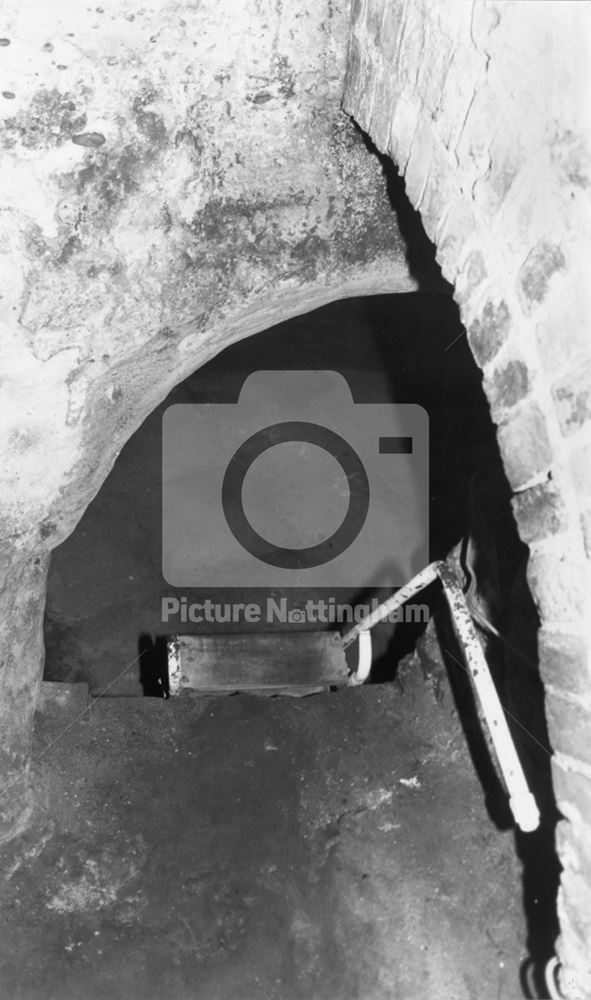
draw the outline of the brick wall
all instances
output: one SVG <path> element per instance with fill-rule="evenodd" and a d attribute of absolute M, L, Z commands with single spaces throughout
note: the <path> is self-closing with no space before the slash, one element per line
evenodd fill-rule
<path fill-rule="evenodd" d="M 564 870 L 559 894 L 561 987 L 567 997 L 591 997 L 591 628 L 591 339 L 589 329 L 591 291 L 587 274 L 591 215 L 588 190 L 591 180 L 591 148 L 588 113 L 590 82 L 585 44 L 591 27 L 591 7 L 582 3 L 456 2 L 452 0 L 354 0 L 344 108 L 401 169 L 411 203 L 419 210 L 446 278 L 453 283 L 470 345 L 482 372 L 508 478 L 514 492 L 514 512 L 522 538 L 530 547 L 528 578 L 540 615 L 539 660 L 546 693 L 546 712 L 553 749 L 553 783 L 562 820 L 556 841 Z"/>

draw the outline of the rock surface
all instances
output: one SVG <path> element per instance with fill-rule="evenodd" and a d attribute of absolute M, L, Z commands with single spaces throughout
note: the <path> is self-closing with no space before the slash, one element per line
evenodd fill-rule
<path fill-rule="evenodd" d="M 228 343 L 338 297 L 415 289 L 379 163 L 341 109 L 349 4 L 324 0 L 305 9 L 294 0 L 161 3 L 130 0 L 89 8 L 71 0 L 55 5 L 10 0 L 4 7 L 0 59 L 2 129 L 1 336 L 3 470 L 1 491 L 5 581 L 1 594 L 4 648 L 0 680 L 0 725 L 5 736 L 5 785 L 21 773 L 27 754 L 32 706 L 42 659 L 40 635 L 44 586 L 40 567 L 49 551 L 71 531 L 129 436 L 175 384 Z M 16 813 L 10 788 L 0 802 L 1 826 L 11 829 Z"/>

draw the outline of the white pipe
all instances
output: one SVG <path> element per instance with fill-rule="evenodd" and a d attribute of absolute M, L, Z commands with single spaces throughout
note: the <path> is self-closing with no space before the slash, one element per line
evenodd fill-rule
<path fill-rule="evenodd" d="M 167 645 L 168 663 L 168 675 L 169 697 L 179 696 L 181 689 L 181 668 L 180 643 L 177 636 L 173 636 L 168 639 Z"/>
<path fill-rule="evenodd" d="M 438 561 L 429 565 L 370 614 L 344 634 L 342 641 L 344 649 L 359 637 L 359 660 L 357 670 L 348 681 L 353 687 L 361 684 L 368 678 L 371 665 L 371 648 L 369 630 L 439 577 L 450 609 L 454 628 L 465 655 L 467 664 L 495 750 L 508 793 L 510 807 L 517 825 L 525 832 L 531 832 L 539 826 L 539 812 L 534 798 L 529 790 L 481 644 L 473 624 L 471 615 L 459 582 L 454 572 L 446 562 Z"/>
<path fill-rule="evenodd" d="M 424 569 L 382 604 L 343 635 L 342 640 L 345 649 L 356 639 L 357 635 L 372 628 L 381 621 L 434 581 L 438 577 L 439 567 L 444 564 L 435 561 Z"/>
<path fill-rule="evenodd" d="M 506 720 L 504 713 L 467 605 L 458 580 L 451 568 L 445 564 L 440 564 L 439 573 L 457 637 L 465 653 L 466 661 L 493 743 L 509 796 L 509 803 L 517 825 L 525 832 L 531 832 L 539 826 L 539 813 L 535 800 L 528 787 Z"/>
<path fill-rule="evenodd" d="M 358 664 L 357 669 L 349 678 L 348 683 L 351 686 L 361 686 L 368 678 L 370 673 L 372 661 L 372 647 L 371 632 L 369 630 L 359 632 Z"/>

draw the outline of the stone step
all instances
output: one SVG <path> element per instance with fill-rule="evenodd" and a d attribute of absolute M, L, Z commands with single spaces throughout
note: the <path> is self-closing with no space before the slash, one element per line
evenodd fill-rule
<path fill-rule="evenodd" d="M 340 634 L 325 632 L 275 633 L 270 634 L 200 635 L 176 636 L 169 641 L 169 682 L 171 696 L 186 688 L 203 694 L 218 694 L 244 692 L 253 694 L 302 696 L 327 690 L 334 686 L 342 686 L 347 683 L 349 672 Z"/>

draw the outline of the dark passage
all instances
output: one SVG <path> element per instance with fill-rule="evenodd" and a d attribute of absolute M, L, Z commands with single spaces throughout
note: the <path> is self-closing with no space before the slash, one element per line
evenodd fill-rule
<path fill-rule="evenodd" d="M 486 562 L 483 578 L 491 600 L 498 602 L 499 562 L 504 563 L 506 576 L 515 572 L 517 544 L 512 524 L 507 491 L 492 425 L 476 368 L 452 300 L 443 295 L 418 294 L 345 301 L 331 305 L 234 345 L 178 386 L 129 441 L 100 492 L 71 537 L 54 553 L 50 575 L 46 625 L 47 679 L 87 680 L 95 693 L 112 682 L 124 665 L 138 653 L 138 635 L 157 636 L 162 633 L 161 599 L 176 593 L 161 577 L 161 425 L 163 412 L 174 403 L 197 402 L 236 403 L 244 379 L 256 370 L 335 370 L 345 375 L 356 403 L 414 403 L 424 407 L 430 418 L 430 480 L 429 507 L 431 559 L 444 557 L 467 530 L 479 531 L 480 560 Z M 398 658 L 412 649 L 420 629 L 406 624 L 381 628 L 376 635 L 377 660 L 374 679 L 392 679 Z M 140 671 L 135 667 L 118 679 L 109 690 L 110 695 L 139 693 Z M 261 600 L 261 591 L 225 588 L 215 596 L 222 602 Z M 332 593 L 341 601 L 362 602 L 369 596 L 351 588 Z M 300 609 L 310 593 L 285 591 L 291 609 Z M 207 623 L 205 631 L 244 629 L 239 623 Z M 207 598 L 209 591 L 183 588 L 182 594 L 195 601 Z M 479 493 L 470 485 L 478 472 L 484 481 Z M 203 627 L 187 622 L 185 632 L 198 631 Z M 376 525 L 388 537 L 389 523 Z M 381 654 L 391 642 L 387 657 L 380 663 Z M 147 653 L 151 666 L 154 670 L 154 651 Z M 389 542 L 395 552 L 396 537 Z"/>

